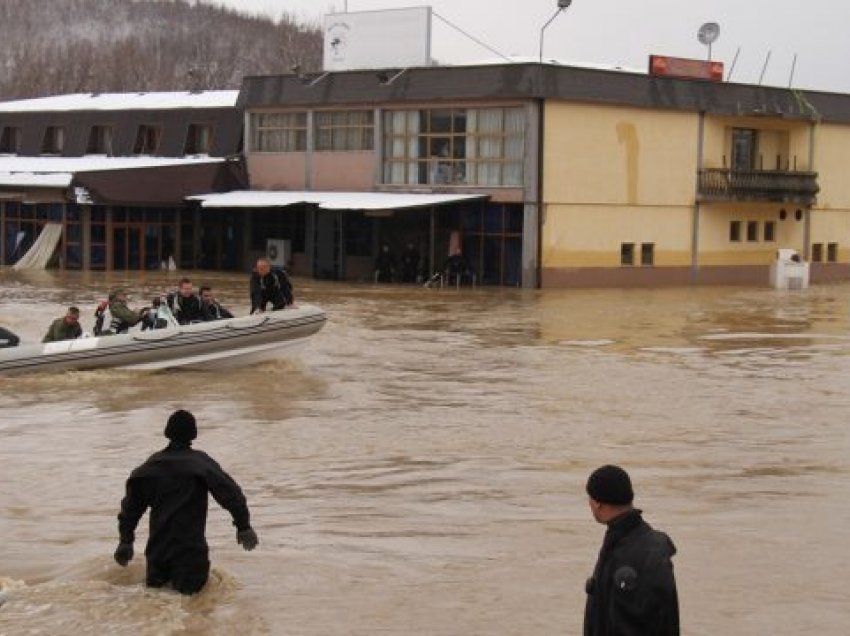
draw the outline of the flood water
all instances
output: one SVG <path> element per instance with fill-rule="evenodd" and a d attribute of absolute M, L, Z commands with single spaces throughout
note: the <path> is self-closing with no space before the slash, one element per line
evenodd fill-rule
<path fill-rule="evenodd" d="M 344 285 L 300 280 L 297 295 L 328 310 L 329 323 L 296 358 L 223 373 L 103 371 L 0 379 L 0 583 L 9 599 L 0 608 L 0 635 L 39 634 L 536 635 L 580 634 L 585 588 L 604 531 L 589 515 L 583 487 L 589 471 L 603 463 L 618 463 L 630 470 L 646 520 L 673 536 L 684 634 L 846 635 L 850 609 L 844 576 L 850 569 L 850 382 L 850 285 L 819 286 L 799 293 L 740 288 L 527 291 L 498 289 L 452 290 Z M 197 446 L 213 455 L 244 487 L 261 544 L 250 554 L 239 549 L 228 515 L 212 503 L 207 527 L 214 575 L 204 592 L 190 599 L 143 587 L 145 516 L 130 569 L 121 569 L 110 559 L 117 541 L 115 517 L 128 471 L 166 443 L 161 434 L 169 412 L 188 407 L 199 417 Z M 127 284 L 133 307 L 176 281 L 176 275 L 24 274 L 0 271 L 1 323 L 28 340 L 37 339 L 68 303 L 80 304 L 88 329 L 95 303 L 111 284 Z M 245 276 L 192 273 L 196 283 L 212 281 L 225 305 L 245 314 Z"/>

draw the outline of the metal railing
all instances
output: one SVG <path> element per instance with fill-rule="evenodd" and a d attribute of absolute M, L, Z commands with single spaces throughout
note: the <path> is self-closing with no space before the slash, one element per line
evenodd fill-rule
<path fill-rule="evenodd" d="M 701 200 L 748 201 L 790 202 L 805 204 L 813 203 L 819 190 L 816 172 L 784 171 L 734 171 L 727 169 L 706 169 L 699 171 L 698 192 Z"/>

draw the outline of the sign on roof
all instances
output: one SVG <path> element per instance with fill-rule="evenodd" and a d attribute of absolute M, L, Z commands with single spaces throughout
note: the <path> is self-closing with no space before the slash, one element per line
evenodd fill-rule
<path fill-rule="evenodd" d="M 671 77 L 687 79 L 693 79 L 713 81 L 722 81 L 724 71 L 723 62 L 709 61 L 654 55 L 650 55 L 649 68 L 649 74 L 653 76 Z"/>
<path fill-rule="evenodd" d="M 414 7 L 402 9 L 338 13 L 326 15 L 324 21 L 324 71 L 334 71 L 379 68 L 417 67 L 431 65 L 431 7 Z"/>

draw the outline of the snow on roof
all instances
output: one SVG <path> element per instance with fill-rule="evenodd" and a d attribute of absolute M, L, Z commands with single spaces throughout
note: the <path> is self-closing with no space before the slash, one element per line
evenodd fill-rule
<path fill-rule="evenodd" d="M 300 203 L 310 203 L 327 210 L 372 210 L 393 209 L 428 206 L 457 201 L 483 198 L 487 195 L 469 194 L 430 194 L 408 193 L 366 192 L 326 192 L 304 191 L 234 191 L 226 193 L 201 195 L 187 197 L 192 200 L 199 200 L 203 208 L 240 208 L 283 207 Z"/>
<path fill-rule="evenodd" d="M 647 73 L 647 68 L 628 67 L 610 64 L 579 62 L 553 58 L 543 57 L 542 64 L 551 65 L 598 70 L 645 74 Z M 535 64 L 540 63 L 540 57 L 524 56 L 507 56 L 507 59 L 503 58 L 487 58 L 470 63 L 466 62 L 453 66 L 474 66 L 495 65 L 518 64 Z"/>
<path fill-rule="evenodd" d="M 0 102 L 0 112 L 35 112 L 137 110 L 164 110 L 194 108 L 231 108 L 235 106 L 239 91 L 174 92 L 77 94 L 71 94 L 4 102 Z"/>
<path fill-rule="evenodd" d="M 80 157 L 20 157 L 12 155 L 0 155 L 0 186 L 21 186 L 65 188 L 69 186 L 74 173 L 92 171 L 120 170 L 205 163 L 216 163 L 226 159 L 203 156 L 191 157 L 157 157 L 145 156 L 123 157 L 111 157 L 100 155 L 91 155 Z"/>

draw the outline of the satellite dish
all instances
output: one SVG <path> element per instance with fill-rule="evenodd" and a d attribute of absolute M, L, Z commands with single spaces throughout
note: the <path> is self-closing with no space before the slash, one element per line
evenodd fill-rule
<path fill-rule="evenodd" d="M 698 40 L 704 45 L 709 46 L 718 39 L 720 32 L 720 25 L 714 22 L 709 22 L 703 24 L 700 28 L 697 35 Z"/>

